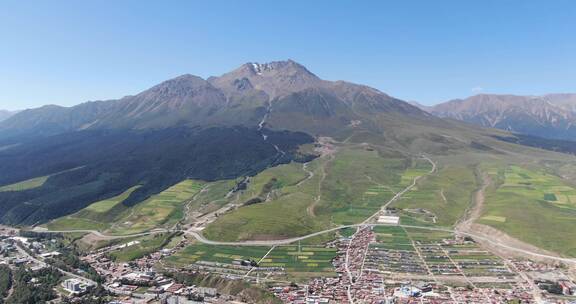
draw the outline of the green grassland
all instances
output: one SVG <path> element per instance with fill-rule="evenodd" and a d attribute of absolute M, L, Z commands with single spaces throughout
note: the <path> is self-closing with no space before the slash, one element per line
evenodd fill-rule
<path fill-rule="evenodd" d="M 75 170 L 81 168 L 75 168 L 56 173 L 49 175 L 37 177 L 26 180 L 11 184 L 0 187 L 0 192 L 17 191 L 21 191 L 33 189 L 38 188 L 43 186 L 50 177 L 66 172 Z"/>
<path fill-rule="evenodd" d="M 504 168 L 488 171 L 494 181 L 493 185 L 487 191 L 484 212 L 479 222 L 501 230 L 517 238 L 542 248 L 554 251 L 567 256 L 576 256 L 576 238 L 573 237 L 576 230 L 576 200 L 574 200 L 576 189 L 571 186 L 555 175 L 533 168 L 528 168 L 517 166 L 508 166 Z M 552 200 L 552 193 L 556 199 Z"/>
<path fill-rule="evenodd" d="M 245 201 L 255 197 L 268 197 L 269 200 L 243 207 L 222 216 L 204 230 L 204 235 L 210 239 L 228 241 L 254 239 L 286 238 L 303 235 L 337 225 L 359 223 L 380 209 L 394 194 L 396 190 L 402 189 L 411 183 L 415 176 L 426 174 L 430 169 L 430 165 L 424 162 L 396 157 L 392 158 L 384 157 L 376 150 L 360 146 L 342 146 L 333 157 L 318 158 L 308 164 L 305 171 L 302 164 L 294 163 L 277 167 L 264 171 L 253 178 L 248 187 L 240 196 L 240 201 Z M 309 179 L 307 170 L 314 173 Z M 272 195 L 263 195 L 271 191 Z"/>
<path fill-rule="evenodd" d="M 126 191 L 120 195 L 109 199 L 97 202 L 90 205 L 85 208 L 85 211 L 93 213 L 97 213 L 101 214 L 110 211 L 114 207 L 119 204 L 127 198 L 132 192 L 141 186 L 134 186 Z"/>
<path fill-rule="evenodd" d="M 320 271 L 323 276 L 328 275 L 334 275 L 334 268 L 332 262 L 336 255 L 336 248 L 330 248 L 307 246 L 277 246 L 260 264 L 261 267 L 283 267 L 288 273 L 293 275 L 311 273 L 316 273 L 317 276 Z"/>
<path fill-rule="evenodd" d="M 270 202 L 252 205 L 241 208 L 234 212 L 222 216 L 207 228 L 203 233 L 207 238 L 227 241 L 253 239 L 268 239 L 287 238 L 300 235 L 304 235 L 314 231 L 320 230 L 324 227 L 325 220 L 317 220 L 313 217 L 307 214 L 307 208 L 313 202 L 313 197 L 305 193 L 294 192 L 285 195 Z"/>
<path fill-rule="evenodd" d="M 293 162 L 293 163 L 277 166 L 264 171 L 250 179 L 250 185 L 240 196 L 240 201 L 244 202 L 255 197 L 265 198 L 268 192 L 279 189 L 292 186 L 305 179 L 307 176 L 306 172 L 302 169 L 302 164 Z"/>
<path fill-rule="evenodd" d="M 442 226 L 453 226 L 464 213 L 468 207 L 473 193 L 476 190 L 477 186 L 474 174 L 474 168 L 468 167 L 442 167 L 434 174 L 420 180 L 417 185 L 391 206 L 406 209 L 412 209 L 421 208 L 433 213 L 436 217 L 436 224 Z M 422 225 L 427 223 L 419 219 L 413 215 L 410 223 L 403 221 L 404 224 Z"/>
<path fill-rule="evenodd" d="M 306 172 L 302 169 L 302 164 L 293 164 L 280 166 L 266 170 L 252 178 L 252 182 L 248 184 L 247 194 L 240 194 L 241 200 L 247 200 L 260 193 L 267 182 L 273 178 L 279 183 L 286 186 L 274 189 L 276 193 L 270 201 L 245 206 L 222 216 L 204 230 L 204 234 L 207 238 L 228 241 L 250 239 L 259 239 L 289 237 L 306 234 L 327 226 L 328 218 L 313 217 L 308 214 L 307 209 L 313 202 L 318 192 L 318 184 L 320 180 L 320 170 L 322 159 L 316 159 L 309 165 L 308 170 L 314 171 L 314 176 L 298 187 L 296 182 L 307 176 Z M 301 172 L 293 170 L 299 166 Z"/>
<path fill-rule="evenodd" d="M 118 205 L 124 200 L 135 190 L 140 186 L 136 186 L 127 190 L 121 194 L 112 198 L 96 202 L 74 214 L 57 219 L 48 223 L 47 226 L 50 230 L 96 230 L 103 231 L 108 229 L 112 224 L 104 219 L 109 216 L 109 213 L 113 207 Z"/>
<path fill-rule="evenodd" d="M 184 224 L 193 224 L 195 217 L 216 211 L 225 205 L 230 203 L 234 197 L 227 197 L 231 190 L 235 187 L 239 180 L 223 180 L 206 183 L 202 190 L 198 192 L 188 200 L 186 209 L 190 212 L 185 218 Z"/>
<path fill-rule="evenodd" d="M 15 191 L 22 191 L 37 188 L 42 186 L 47 181 L 50 176 L 44 176 L 40 177 L 34 178 L 31 179 L 12 184 L 0 187 L 0 192 Z"/>
<path fill-rule="evenodd" d="M 403 175 L 406 169 L 410 168 L 410 160 L 402 158 L 384 158 L 375 150 L 370 150 L 363 148 L 346 148 L 337 153 L 335 160 L 329 163 L 326 168 L 327 175 L 322 185 L 322 199 L 317 209 L 317 213 L 330 216 L 332 223 L 341 225 L 361 222 L 377 211 L 385 203 L 394 196 L 394 192 L 404 188 L 404 184 L 408 185 L 407 178 L 403 181 Z"/>

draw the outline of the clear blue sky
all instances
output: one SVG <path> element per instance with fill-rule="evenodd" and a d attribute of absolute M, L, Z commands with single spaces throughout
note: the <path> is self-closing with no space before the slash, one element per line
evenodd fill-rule
<path fill-rule="evenodd" d="M 71 105 L 90 100 L 111 99 L 136 93 L 164 80 L 186 73 L 207 77 L 224 73 L 246 62 L 264 62 L 290 58 L 303 64 L 320 77 L 331 80 L 343 79 L 372 86 L 399 98 L 429 104 L 482 92 L 491 93 L 540 94 L 551 92 L 576 92 L 576 0 L 511 1 L 505 0 L 483 1 L 430 1 L 179 1 L 31 1 L 5 0 L 0 3 L 0 109 L 18 109 L 50 104 Z"/>

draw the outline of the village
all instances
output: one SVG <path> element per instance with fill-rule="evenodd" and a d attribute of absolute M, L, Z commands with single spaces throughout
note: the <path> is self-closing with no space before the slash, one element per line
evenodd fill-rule
<path fill-rule="evenodd" d="M 358 228 L 351 236 L 343 236 L 325 246 L 336 249 L 336 254 L 332 262 L 335 276 L 320 276 L 307 281 L 288 284 L 285 280 L 287 273 L 285 267 L 259 267 L 263 260 L 237 260 L 227 263 L 200 260 L 185 267 L 177 268 L 165 263 L 166 259 L 180 252 L 190 244 L 190 240 L 184 237 L 173 248 L 164 248 L 131 262 L 117 262 L 110 258 L 110 253 L 137 244 L 131 241 L 102 248 L 80 257 L 81 261 L 91 267 L 98 276 L 89 276 L 87 272 L 80 269 L 58 269 L 63 275 L 58 285 L 54 287 L 60 298 L 69 298 L 74 303 L 80 303 L 98 286 L 105 290 L 111 303 L 250 303 L 249 299 L 227 294 L 217 288 L 192 284 L 174 276 L 174 272 L 192 276 L 201 275 L 216 275 L 231 281 L 245 282 L 265 287 L 284 303 L 477 303 L 575 303 L 576 286 L 563 266 L 516 259 L 505 259 L 495 256 L 484 250 L 471 239 L 441 234 L 432 235 L 396 226 L 367 226 Z M 33 273 L 58 265 L 55 261 L 62 254 L 53 248 L 58 238 L 44 237 L 40 238 L 22 236 L 16 229 L 2 228 L 1 233 L 0 249 L 2 256 L 0 263 L 14 269 L 22 267 Z"/>
<path fill-rule="evenodd" d="M 570 278 L 563 274 L 561 266 L 538 263 L 525 260 L 498 261 L 489 256 L 477 260 L 454 259 L 454 255 L 458 253 L 454 248 L 473 248 L 476 255 L 481 251 L 477 249 L 473 241 L 462 239 L 445 239 L 437 243 L 429 244 L 413 244 L 413 251 L 405 247 L 392 249 L 376 242 L 376 235 L 373 228 L 368 227 L 360 230 L 351 238 L 342 238 L 337 242 L 338 256 L 333 262 L 336 269 L 337 277 L 329 278 L 315 278 L 306 284 L 298 286 L 277 286 L 271 289 L 285 303 L 304 303 L 309 304 L 332 303 L 575 303 L 576 286 Z M 549 279 L 534 279 L 545 275 Z"/>

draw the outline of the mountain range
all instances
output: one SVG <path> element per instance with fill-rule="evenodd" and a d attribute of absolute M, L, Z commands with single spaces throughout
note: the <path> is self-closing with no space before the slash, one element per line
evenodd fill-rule
<path fill-rule="evenodd" d="M 540 96 L 528 96 L 485 94 L 481 94 L 464 99 L 456 99 L 430 107 L 418 105 L 421 109 L 439 117 L 455 119 L 486 127 L 502 129 L 516 133 L 548 138 L 567 140 L 576 140 L 576 94 L 552 94 Z"/>
<path fill-rule="evenodd" d="M 51 105 L 21 111 L 0 123 L 0 186 L 45 176 L 48 180 L 40 187 L 23 191 L 0 191 L 0 222 L 34 224 L 77 211 L 92 202 L 117 195 L 136 185 L 142 185 L 123 202 L 130 206 L 186 178 L 209 180 L 231 179 L 255 174 L 269 167 L 292 161 L 307 161 L 316 156 L 301 151 L 299 146 L 314 142 L 317 136 L 331 136 L 343 139 L 356 134 L 367 138 L 380 134 L 387 128 L 391 146 L 407 146 L 410 139 L 396 140 L 391 125 L 410 121 L 410 125 L 428 124 L 447 125 L 442 121 L 415 107 L 372 88 L 342 81 L 324 81 L 296 62 L 289 60 L 263 64 L 249 63 L 221 76 L 205 79 L 187 74 L 168 80 L 138 94 L 115 100 L 86 102 L 70 107 Z"/>
<path fill-rule="evenodd" d="M 378 149 L 379 154 L 388 156 L 441 155 L 476 153 L 499 157 L 504 149 L 518 150 L 510 133 L 475 127 L 456 121 L 439 118 L 408 103 L 366 86 L 347 82 L 322 80 L 303 66 L 291 60 L 266 63 L 247 63 L 228 73 L 207 79 L 187 74 L 163 82 L 138 94 L 114 100 L 92 101 L 69 107 L 50 105 L 18 112 L 0 123 L 0 222 L 12 224 L 37 224 L 78 211 L 93 202 L 116 196 L 138 185 L 122 203 L 127 208 L 185 179 L 197 179 L 207 181 L 243 178 L 277 165 L 292 162 L 307 162 L 318 156 L 317 152 L 302 147 L 316 143 L 320 137 L 330 137 L 336 141 L 349 144 L 368 144 Z M 45 181 L 38 187 L 25 187 L 20 191 L 2 190 L 2 186 L 26 183 L 39 178 Z"/>
<path fill-rule="evenodd" d="M 16 111 L 14 111 L 0 110 L 0 122 L 7 119 L 13 115 L 16 114 Z"/>
<path fill-rule="evenodd" d="M 231 72 L 218 77 L 211 77 L 207 80 L 191 75 L 184 75 L 171 79 L 133 96 L 129 96 L 116 100 L 88 102 L 72 107 L 63 107 L 52 105 L 23 111 L 0 123 L 0 135 L 6 137 L 12 135 L 51 135 L 74 131 L 104 129 L 154 129 L 178 126 L 194 127 L 223 126 L 240 126 L 253 127 L 258 126 L 265 114 L 273 109 L 266 122 L 268 127 L 275 129 L 298 129 L 302 122 L 284 118 L 298 114 L 298 120 L 306 120 L 306 130 L 315 129 L 327 131 L 337 131 L 334 127 L 339 126 L 343 127 L 363 116 L 372 116 L 379 113 L 399 113 L 425 116 L 426 114 L 418 109 L 372 88 L 340 81 L 332 82 L 322 80 L 298 63 L 290 60 L 263 64 L 248 63 Z M 299 125 L 291 125 L 297 121 Z"/>

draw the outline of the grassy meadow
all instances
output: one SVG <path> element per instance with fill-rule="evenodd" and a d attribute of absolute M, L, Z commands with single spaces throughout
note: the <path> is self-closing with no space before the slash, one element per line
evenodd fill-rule
<path fill-rule="evenodd" d="M 42 186 L 47 181 L 50 176 L 44 176 L 40 177 L 34 178 L 31 179 L 12 184 L 0 187 L 0 192 L 15 191 L 22 191 L 37 188 Z"/>
<path fill-rule="evenodd" d="M 240 201 L 245 201 L 257 197 L 267 201 L 248 205 L 222 216 L 204 230 L 204 235 L 210 239 L 228 241 L 254 239 L 271 239 L 286 238 L 303 235 L 337 225 L 353 224 L 361 222 L 380 209 L 394 194 L 412 183 L 414 177 L 428 173 L 430 165 L 427 161 L 413 160 L 397 157 L 393 158 L 382 156 L 377 150 L 363 146 L 341 146 L 333 156 L 315 159 L 304 168 L 302 164 L 293 163 L 266 170 L 252 178 L 247 188 L 240 196 Z M 326 235 L 326 241 L 334 235 Z M 314 173 L 310 178 L 308 172 Z"/>
<path fill-rule="evenodd" d="M 477 186 L 474 173 L 474 168 L 470 167 L 440 167 L 437 172 L 419 181 L 417 185 L 391 206 L 406 209 L 416 209 L 420 208 L 430 212 L 435 216 L 434 224 L 442 226 L 453 226 L 464 213 L 470 203 L 473 192 L 476 190 Z M 421 225 L 430 224 L 431 220 L 422 219 L 414 214 L 409 214 L 412 222 L 408 224 Z"/>
<path fill-rule="evenodd" d="M 538 169 L 515 166 L 508 166 L 504 168 L 494 168 L 488 172 L 496 183 L 487 190 L 484 212 L 479 222 L 501 230 L 519 239 L 545 249 L 551 250 L 567 256 L 576 256 L 576 239 L 573 234 L 576 229 L 576 189 L 556 176 Z"/>

